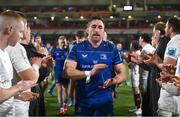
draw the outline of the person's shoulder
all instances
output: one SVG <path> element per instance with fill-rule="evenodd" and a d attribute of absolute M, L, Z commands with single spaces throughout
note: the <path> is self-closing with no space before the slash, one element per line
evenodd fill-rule
<path fill-rule="evenodd" d="M 20 43 L 16 43 L 16 45 L 12 46 L 8 45 L 6 48 L 6 50 L 10 50 L 13 49 L 18 48 L 22 45 Z"/>
<path fill-rule="evenodd" d="M 0 62 L 2 58 L 3 60 L 6 56 L 6 58 L 9 57 L 7 50 L 4 50 L 4 51 L 0 49 Z"/>
<path fill-rule="evenodd" d="M 116 48 L 115 44 L 111 41 L 108 40 L 106 41 L 101 42 L 105 44 L 105 46 L 107 46 L 108 48 L 115 49 Z"/>
<path fill-rule="evenodd" d="M 25 49 L 24 46 L 19 43 L 18 43 L 12 48 L 18 50 L 19 49 L 20 50 L 24 50 Z"/>
<path fill-rule="evenodd" d="M 13 47 L 9 45 L 4 49 L 9 53 L 12 49 L 13 49 Z"/>
<path fill-rule="evenodd" d="M 84 47 L 87 46 L 88 42 L 89 41 L 85 40 L 79 43 L 77 43 L 72 47 L 78 48 L 79 48 L 79 49 Z"/>
<path fill-rule="evenodd" d="M 12 54 L 17 55 L 19 54 L 15 54 L 13 53 L 18 53 L 22 51 L 22 49 L 25 50 L 25 48 L 19 43 L 18 43 L 14 46 L 9 46 L 6 48 L 6 52 L 7 50 L 8 54 Z"/>
<path fill-rule="evenodd" d="M 180 35 L 179 34 L 174 36 L 173 36 L 170 41 L 171 42 L 175 43 L 179 43 L 180 41 Z"/>
<path fill-rule="evenodd" d="M 175 38 L 175 36 L 171 38 L 167 45 L 168 46 L 178 46 L 180 42 L 180 38 L 177 38 L 177 35 Z"/>
<path fill-rule="evenodd" d="M 54 52 L 61 51 L 60 48 L 56 48 L 52 51 Z"/>
<path fill-rule="evenodd" d="M 88 40 L 86 39 L 81 42 L 75 44 L 77 45 L 83 45 L 88 43 Z"/>
<path fill-rule="evenodd" d="M 177 34 L 173 37 L 179 39 L 180 39 L 180 34 Z"/>
<path fill-rule="evenodd" d="M 109 40 L 103 42 L 109 43 L 114 45 L 114 42 Z"/>

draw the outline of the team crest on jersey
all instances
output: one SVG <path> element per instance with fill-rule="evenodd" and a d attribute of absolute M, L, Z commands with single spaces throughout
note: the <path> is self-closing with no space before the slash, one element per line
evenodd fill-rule
<path fill-rule="evenodd" d="M 98 60 L 93 60 L 93 64 L 97 64 L 98 62 Z"/>
<path fill-rule="evenodd" d="M 107 55 L 105 54 L 101 54 L 100 57 L 100 59 L 105 60 L 107 59 Z"/>
<path fill-rule="evenodd" d="M 168 55 L 173 56 L 175 57 L 176 55 L 176 48 L 168 48 Z"/>
<path fill-rule="evenodd" d="M 83 59 L 84 58 L 87 58 L 87 54 L 82 54 Z"/>

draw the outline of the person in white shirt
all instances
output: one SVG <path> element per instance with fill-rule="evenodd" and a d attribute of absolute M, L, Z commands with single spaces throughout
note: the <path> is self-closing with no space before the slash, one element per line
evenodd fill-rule
<path fill-rule="evenodd" d="M 180 55 L 180 47 L 179 49 L 180 41 L 180 19 L 178 18 L 171 18 L 167 21 L 165 30 L 167 37 L 168 35 L 171 39 L 168 43 L 166 49 L 163 62 L 154 55 L 150 55 L 152 56 L 147 60 L 148 62 L 149 63 L 154 64 L 160 68 L 162 71 L 164 64 L 170 64 L 174 66 L 176 65 L 178 56 Z M 162 88 L 161 87 L 160 97 L 158 103 L 158 112 L 159 116 L 168 117 L 170 117 L 174 115 L 179 115 L 180 113 L 180 95 L 179 97 L 180 91 L 178 91 L 174 84 L 170 82 L 163 82 L 161 79 L 157 80 L 157 81 Z"/>
<path fill-rule="evenodd" d="M 27 57 L 26 51 L 24 47 L 19 43 L 18 43 L 13 47 L 8 46 L 6 49 L 8 53 L 12 64 L 14 69 L 13 79 L 12 81 L 13 85 L 15 85 L 21 80 L 29 80 L 35 82 L 37 82 L 39 75 L 39 68 L 41 64 L 42 59 L 40 58 L 35 58 L 37 57 L 31 59 L 32 67 Z M 24 91 L 21 95 L 17 95 L 14 100 L 15 112 L 15 117 L 20 117 L 20 116 L 24 117 L 28 117 L 29 115 L 29 101 L 27 100 L 31 100 L 37 97 L 37 95 L 32 92 L 30 92 L 30 89 L 25 92 Z M 25 28 L 23 34 L 23 36 L 19 38 L 21 39 L 25 39 L 22 37 L 25 36 L 27 28 L 27 21 L 23 15 L 22 13 L 18 12 L 17 13 L 23 17 L 23 19 L 25 26 L 24 26 Z M 15 53 L 17 54 L 14 54 Z"/>
<path fill-rule="evenodd" d="M 128 59 L 127 62 L 128 62 L 128 66 L 130 69 L 131 79 L 132 85 L 132 89 L 134 98 L 134 102 L 136 107 L 135 113 L 137 114 L 135 115 L 141 115 L 142 112 L 141 107 L 141 96 L 139 87 L 140 79 L 139 65 L 137 63 L 136 59 L 132 59 L 135 57 L 131 57 L 131 53 L 132 54 L 139 56 L 141 52 L 140 51 L 139 45 L 138 41 L 134 40 L 130 43 L 130 52 L 128 56 L 129 61 Z"/>
<path fill-rule="evenodd" d="M 151 41 L 150 37 L 146 34 L 141 34 L 139 40 L 139 44 L 142 48 L 141 53 L 142 55 L 144 53 L 149 54 L 152 53 L 150 54 L 154 53 L 155 49 L 150 43 L 151 43 Z M 147 88 L 147 84 L 148 74 L 149 74 L 147 70 L 145 70 L 142 68 L 139 70 L 141 71 L 140 74 L 141 72 L 140 77 L 141 77 L 140 80 L 140 88 L 141 92 L 146 92 Z"/>
<path fill-rule="evenodd" d="M 146 116 L 149 115 L 148 106 L 147 107 L 148 103 L 148 96 L 147 87 L 149 74 L 149 70 L 144 69 L 147 68 L 142 66 L 145 64 L 139 64 L 140 66 L 140 83 L 139 85 L 142 97 L 142 102 L 141 106 L 142 110 L 142 116 Z M 148 34 L 141 34 L 139 38 L 139 44 L 142 48 L 141 53 L 141 57 L 144 54 L 153 54 L 155 50 L 155 48 L 149 43 L 151 43 L 151 39 Z"/>
<path fill-rule="evenodd" d="M 180 41 L 180 19 L 176 18 L 171 18 L 167 21 L 165 30 L 167 35 L 171 37 L 171 39 L 167 45 L 164 57 L 164 59 L 163 63 L 168 64 L 176 65 L 177 59 L 180 54 L 180 47 L 179 49 Z M 180 96 L 175 96 L 172 92 L 176 91 L 177 90 L 173 84 L 168 82 L 167 83 L 163 83 L 162 86 L 160 96 L 158 103 L 159 109 L 159 115 L 166 116 L 171 116 L 174 114 L 172 113 L 179 114 L 179 112 L 180 106 L 179 108 L 180 103 L 179 98 L 180 100 Z M 179 93 L 180 95 L 180 92 Z"/>
<path fill-rule="evenodd" d="M 12 86 L 11 80 L 13 77 L 13 70 L 11 62 L 9 57 L 5 49 L 8 45 L 15 46 L 16 44 L 22 36 L 22 34 L 24 30 L 24 23 L 22 17 L 15 12 L 10 10 L 9 10 L 2 12 L 0 15 L 0 69 L 1 67 L 0 74 L 0 116 L 3 117 L 13 117 L 14 115 L 14 109 L 13 100 L 13 96 L 20 92 L 29 88 L 33 85 L 33 82 L 25 82 L 23 81 L 18 84 L 14 86 Z"/>

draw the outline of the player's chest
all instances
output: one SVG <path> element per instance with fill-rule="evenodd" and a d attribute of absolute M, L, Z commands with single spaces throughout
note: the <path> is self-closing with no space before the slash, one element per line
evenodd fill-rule
<path fill-rule="evenodd" d="M 87 65 L 87 63 L 91 64 L 95 64 L 102 63 L 107 64 L 112 63 L 113 59 L 113 53 L 111 52 L 78 52 L 77 56 L 78 60 L 78 62 L 83 63 L 81 64 L 86 63 Z"/>

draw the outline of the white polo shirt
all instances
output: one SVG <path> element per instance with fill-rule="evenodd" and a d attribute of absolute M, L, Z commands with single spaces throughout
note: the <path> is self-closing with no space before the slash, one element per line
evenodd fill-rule
<path fill-rule="evenodd" d="M 132 86 L 135 87 L 139 87 L 139 80 L 140 76 L 139 65 L 134 63 L 135 64 L 132 64 L 131 72 Z M 134 53 L 139 56 L 140 54 L 140 50 L 138 50 Z"/>
<path fill-rule="evenodd" d="M 19 43 L 17 43 L 14 47 L 8 46 L 6 49 L 8 53 L 14 69 L 13 79 L 12 81 L 13 85 L 18 84 L 16 83 L 22 79 L 18 76 L 17 72 L 18 73 L 22 71 L 24 71 L 28 69 L 32 68 L 30 63 L 27 57 L 27 54 L 25 48 Z M 29 101 L 26 101 L 26 102 L 16 99 L 14 99 L 15 111 L 15 117 L 23 116 L 24 117 L 28 117 L 29 105 Z M 27 90 L 30 91 L 30 90 L 31 89 Z"/>
<path fill-rule="evenodd" d="M 153 46 L 148 43 L 142 48 L 141 53 L 152 54 L 154 53 L 155 49 Z M 145 70 L 144 69 L 140 67 L 140 80 L 143 79 L 147 80 L 148 79 L 149 71 Z"/>
<path fill-rule="evenodd" d="M 176 96 L 180 93 L 175 86 L 171 83 L 164 83 L 161 89 L 160 96 L 158 103 L 159 109 L 165 110 L 171 112 L 179 113 L 180 107 L 180 103 L 179 96 Z M 176 36 L 172 37 L 170 41 L 168 42 L 165 53 L 164 58 L 165 60 L 168 57 L 172 58 L 176 60 L 177 60 L 177 59 L 180 54 L 180 35 L 174 35 Z"/>
<path fill-rule="evenodd" d="M 148 43 L 149 44 L 147 44 L 142 48 L 141 52 L 144 52 L 148 54 L 150 53 L 153 54 L 155 50 L 155 49 L 152 45 Z"/>
<path fill-rule="evenodd" d="M 1 88 L 5 88 L 6 89 L 11 87 L 12 85 L 11 81 L 13 77 L 13 70 L 11 62 L 7 52 L 4 49 L 4 51 L 0 49 L 0 86 Z M 12 111 L 13 107 L 13 97 L 4 102 L 0 104 L 0 116 L 5 116 L 9 115 L 10 111 Z M 13 116 L 13 113 L 11 113 L 11 116 Z"/>

